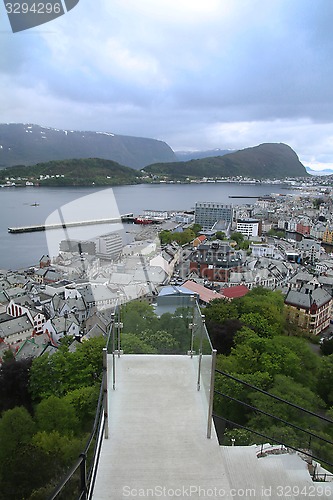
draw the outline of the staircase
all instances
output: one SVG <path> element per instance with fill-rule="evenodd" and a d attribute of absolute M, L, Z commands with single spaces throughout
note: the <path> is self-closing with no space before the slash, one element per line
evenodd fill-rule
<path fill-rule="evenodd" d="M 171 355 L 124 355 L 116 359 L 116 389 L 109 388 L 108 418 L 109 422 L 109 438 L 103 440 L 101 453 L 92 500 L 119 500 L 127 498 L 190 498 L 195 500 L 203 498 L 233 500 L 252 498 L 258 500 L 267 499 L 307 500 L 333 498 L 332 483 L 312 483 L 306 464 L 297 454 L 272 455 L 257 459 L 256 446 L 220 446 L 213 431 L 211 439 L 207 439 L 207 403 L 203 390 L 197 392 L 197 361 L 195 357 Z"/>

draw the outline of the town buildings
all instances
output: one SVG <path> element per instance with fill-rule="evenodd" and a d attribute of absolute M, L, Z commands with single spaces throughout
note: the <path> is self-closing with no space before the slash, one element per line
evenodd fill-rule
<path fill-rule="evenodd" d="M 99 334 L 106 335 L 111 313 L 117 303 L 138 300 L 154 301 L 164 287 L 174 283 L 180 294 L 197 296 L 203 305 L 216 298 L 231 300 L 258 286 L 282 290 L 289 316 L 296 319 L 301 327 L 319 335 L 329 326 L 332 315 L 333 279 L 333 247 L 329 245 L 331 228 L 333 224 L 333 205 L 329 197 L 324 198 L 318 207 L 310 198 L 303 195 L 298 197 L 278 196 L 262 199 L 250 206 L 237 207 L 211 202 L 196 203 L 196 221 L 199 216 L 209 230 L 198 236 L 186 249 L 173 242 L 161 248 L 156 236 L 160 226 L 140 229 L 150 238 L 141 238 L 123 247 L 119 233 L 103 235 L 98 248 L 96 241 L 64 243 L 57 258 L 51 261 L 48 255 L 42 256 L 38 267 L 22 272 L 3 272 L 0 276 L 0 358 L 7 348 L 18 356 L 39 355 L 47 347 L 56 348 L 62 336 L 80 337 Z M 242 249 L 236 246 L 236 241 L 211 239 L 208 235 L 215 234 L 221 220 L 227 223 L 230 231 L 242 232 L 246 244 Z M 284 229 L 279 238 L 268 235 L 263 228 Z M 159 297 L 174 296 L 172 286 Z M 184 224 L 188 223 L 176 221 L 175 225 Z"/>
<path fill-rule="evenodd" d="M 241 270 L 245 259 L 242 251 L 236 251 L 227 243 L 216 240 L 216 241 L 199 244 L 196 250 L 190 257 L 190 271 L 195 272 L 202 278 L 212 281 L 227 282 L 232 271 Z"/>

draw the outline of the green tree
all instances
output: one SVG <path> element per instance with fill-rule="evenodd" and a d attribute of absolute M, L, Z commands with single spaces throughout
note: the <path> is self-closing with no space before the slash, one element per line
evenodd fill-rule
<path fill-rule="evenodd" d="M 95 385 L 86 387 L 81 387 L 70 392 L 68 392 L 64 398 L 65 402 L 75 409 L 76 416 L 80 423 L 80 427 L 83 432 L 88 432 L 91 430 L 93 421 L 95 417 L 98 399 L 100 388 L 99 383 Z"/>
<path fill-rule="evenodd" d="M 219 415 L 233 422 L 244 425 L 246 424 L 250 410 L 231 398 L 250 404 L 250 397 L 253 391 L 246 386 L 217 372 L 215 382 L 215 390 L 217 391 L 214 400 L 214 412 Z M 272 384 L 272 377 L 267 373 L 262 372 L 242 373 L 237 373 L 237 361 L 231 356 L 219 355 L 217 358 L 217 369 L 222 371 L 252 385 L 264 390 L 268 390 Z"/>
<path fill-rule="evenodd" d="M 79 421 L 74 408 L 68 398 L 61 398 L 54 396 L 50 396 L 49 398 L 45 399 L 38 404 L 36 408 L 35 415 L 39 430 L 48 432 L 49 433 L 60 428 L 63 435 L 68 435 L 77 434 L 78 430 Z"/>
<path fill-rule="evenodd" d="M 35 431 L 35 425 L 32 417 L 24 407 L 15 407 L 15 408 L 5 411 L 0 421 L 0 466 L 5 467 L 5 460 L 7 456 L 13 455 L 18 452 L 21 445 L 30 443 L 32 437 Z"/>
<path fill-rule="evenodd" d="M 169 243 L 171 243 L 172 239 L 172 235 L 171 231 L 167 230 L 163 230 L 159 232 L 159 237 L 161 244 L 161 245 L 165 245 Z"/>
<path fill-rule="evenodd" d="M 271 338 L 277 333 L 274 329 L 274 325 L 273 325 L 264 317 L 260 313 L 252 312 L 250 313 L 242 314 L 239 319 L 242 324 L 254 330 L 258 335 L 258 336 Z"/>
<path fill-rule="evenodd" d="M 321 345 L 320 344 L 320 349 L 323 355 L 325 356 L 333 354 L 333 338 L 329 339 L 324 339 Z"/>
<path fill-rule="evenodd" d="M 30 412 L 32 412 L 32 405 L 31 396 L 29 392 L 29 377 L 32 360 L 30 359 L 26 359 L 17 361 L 14 359 L 9 359 L 0 366 L 0 413 L 6 410 L 19 406 L 23 406 Z"/>
<path fill-rule="evenodd" d="M 166 313 L 159 318 L 159 322 L 158 329 L 166 331 L 174 337 L 178 344 L 180 352 L 187 352 L 190 348 L 190 332 L 189 325 L 192 320 L 192 308 L 181 307 L 176 310 L 174 314 Z"/>
<path fill-rule="evenodd" d="M 224 240 L 226 239 L 226 235 L 225 233 L 221 231 L 217 231 L 215 235 L 215 238 L 219 240 Z"/>
<path fill-rule="evenodd" d="M 123 333 L 121 341 L 122 348 L 125 354 L 157 354 L 157 349 L 149 344 L 143 340 L 137 335 L 133 333 Z"/>
<path fill-rule="evenodd" d="M 67 345 L 62 345 L 60 349 L 51 356 L 45 354 L 35 359 L 32 364 L 30 374 L 29 388 L 34 402 L 38 403 L 44 398 L 54 395 L 59 397 L 63 396 L 70 391 L 83 386 L 90 386 L 101 380 L 103 358 L 102 353 L 102 349 L 105 345 L 105 337 L 98 337 L 84 342 L 78 345 L 76 351 L 70 352 Z"/>
<path fill-rule="evenodd" d="M 5 351 L 4 352 L 2 356 L 2 362 L 5 363 L 9 361 L 14 360 L 15 356 L 14 357 L 14 352 L 10 349 L 9 349 Z"/>
<path fill-rule="evenodd" d="M 158 327 L 158 319 L 154 312 L 153 307 L 145 302 L 133 301 L 126 304 L 122 311 L 123 323 L 123 333 L 132 333 L 137 334 L 141 331 L 147 328 L 150 329 L 154 329 Z"/>
<path fill-rule="evenodd" d="M 215 299 L 209 303 L 205 309 L 205 314 L 206 322 L 217 322 L 222 323 L 228 319 L 238 319 L 239 313 L 237 306 L 237 302 L 235 300 L 231 302 L 227 301 L 223 299 Z"/>
<path fill-rule="evenodd" d="M 269 391 L 272 394 L 308 410 L 315 412 L 324 406 L 323 402 L 313 391 L 301 384 L 296 382 L 290 377 L 281 374 L 276 376 L 273 385 Z M 321 425 L 315 418 L 291 406 L 271 398 L 261 393 L 252 393 L 250 398 L 253 405 L 288 422 L 291 422 L 303 428 L 310 430 L 314 430 Z M 257 429 L 269 428 L 271 426 L 285 427 L 285 424 L 277 421 L 265 415 L 258 413 L 254 413 L 249 422 L 250 427 Z M 300 436 L 303 440 L 303 446 L 305 437 L 301 432 Z"/>
<path fill-rule="evenodd" d="M 53 394 L 57 394 L 59 392 L 56 389 L 56 377 L 57 375 L 54 368 L 54 362 L 53 358 L 58 354 L 56 352 L 52 357 L 46 354 L 34 359 L 31 367 L 29 385 L 29 390 L 31 394 L 33 401 L 36 402 L 40 401 L 42 398 L 47 397 Z"/>
<path fill-rule="evenodd" d="M 195 237 L 199 235 L 202 230 L 202 226 L 201 225 L 197 223 L 194 223 L 188 228 L 193 231 L 195 235 Z"/>
<path fill-rule="evenodd" d="M 234 232 L 230 235 L 230 239 L 236 241 L 237 245 L 239 245 L 244 241 L 244 237 L 242 233 L 238 232 Z"/>
<path fill-rule="evenodd" d="M 237 319 L 227 319 L 222 323 L 218 322 L 209 320 L 207 322 L 207 327 L 212 345 L 216 349 L 218 354 L 230 354 L 232 347 L 234 347 L 234 340 L 237 333 L 242 327 L 242 323 Z"/>
<path fill-rule="evenodd" d="M 56 464 L 59 470 L 65 466 L 67 466 L 75 461 L 84 447 L 85 443 L 85 438 L 76 437 L 72 435 L 64 434 L 57 430 L 53 430 L 49 432 L 43 431 L 37 432 L 33 437 L 32 441 L 33 445 L 43 451 L 46 456 L 50 457 L 53 463 L 53 467 Z"/>
<path fill-rule="evenodd" d="M 322 357 L 319 369 L 317 388 L 318 393 L 321 398 L 325 401 L 327 405 L 332 406 L 333 404 L 333 354 Z"/>
<path fill-rule="evenodd" d="M 34 422 L 32 417 L 24 407 L 16 407 L 5 412 L 0 421 L 0 480 L 1 484 L 0 495 L 1 500 L 9 498 L 16 500 L 20 500 L 28 497 L 33 487 L 38 486 L 43 478 L 48 478 L 48 471 L 46 467 L 46 457 L 35 447 L 31 444 L 32 438 L 36 430 Z"/>
<path fill-rule="evenodd" d="M 321 205 L 325 203 L 324 199 L 320 198 L 315 198 L 313 201 L 313 205 L 315 209 L 319 209 Z"/>
<path fill-rule="evenodd" d="M 158 353 L 163 354 L 167 354 L 171 353 L 178 352 L 179 348 L 179 344 L 172 334 L 171 334 L 166 331 L 160 330 L 155 331 L 151 330 L 145 330 L 140 332 L 139 336 L 143 342 L 149 345 L 153 348 L 157 350 Z"/>

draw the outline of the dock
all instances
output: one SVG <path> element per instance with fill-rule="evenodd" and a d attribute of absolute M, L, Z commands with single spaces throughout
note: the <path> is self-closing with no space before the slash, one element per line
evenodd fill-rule
<path fill-rule="evenodd" d="M 111 224 L 127 222 L 134 222 L 134 217 L 133 213 L 128 213 L 116 218 L 110 218 L 80 221 L 66 222 L 62 223 L 48 224 L 34 225 L 18 227 L 8 227 L 8 232 L 12 234 L 28 233 L 33 232 L 39 232 L 56 229 L 65 229 L 71 227 L 79 227 L 92 225 L 107 224 Z"/>

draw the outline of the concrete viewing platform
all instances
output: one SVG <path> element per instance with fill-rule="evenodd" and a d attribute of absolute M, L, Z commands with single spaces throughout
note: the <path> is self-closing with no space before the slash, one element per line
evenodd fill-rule
<path fill-rule="evenodd" d="M 257 459 L 256 446 L 219 446 L 214 427 L 211 438 L 207 440 L 207 424 L 208 406 L 204 388 L 197 392 L 197 373 L 198 359 L 187 356 L 145 355 L 124 355 L 116 359 L 116 387 L 114 391 L 109 379 L 108 399 L 109 438 L 103 440 L 101 453 L 92 500 L 119 500 L 127 498 L 181 498 L 242 499 L 246 498 L 261 499 L 275 499 L 288 498 L 288 500 L 333 497 L 333 490 L 329 483 L 312 483 L 305 462 L 295 454 Z M 108 371 L 110 380 L 112 357 L 108 355 Z"/>

